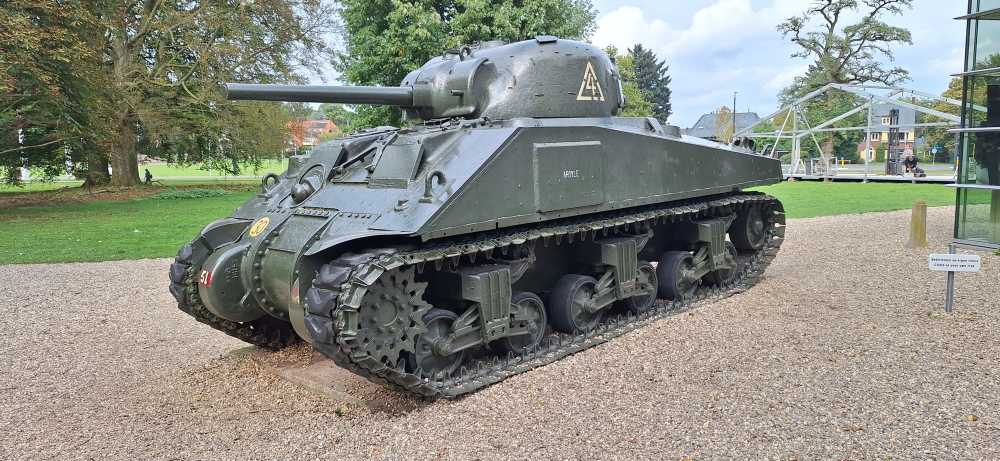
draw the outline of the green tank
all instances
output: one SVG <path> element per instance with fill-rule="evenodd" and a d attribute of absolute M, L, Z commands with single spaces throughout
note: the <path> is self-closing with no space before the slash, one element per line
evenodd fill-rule
<path fill-rule="evenodd" d="M 171 290 L 181 310 L 216 329 L 256 345 L 279 350 L 302 339 L 344 368 L 400 391 L 428 397 L 458 396 L 609 340 L 700 299 L 738 292 L 755 283 L 783 243 L 784 213 L 778 199 L 743 189 L 781 181 L 780 161 L 753 153 L 751 146 L 728 145 L 685 136 L 652 118 L 615 117 L 624 104 L 617 67 L 599 48 L 589 44 L 543 36 L 511 44 L 493 42 L 447 51 L 406 76 L 399 88 L 228 84 L 229 99 L 326 102 L 401 106 L 413 127 L 379 127 L 318 145 L 306 155 L 291 156 L 286 172 L 265 175 L 260 192 L 225 218 L 207 225 L 193 241 L 181 248 L 170 270 Z"/>

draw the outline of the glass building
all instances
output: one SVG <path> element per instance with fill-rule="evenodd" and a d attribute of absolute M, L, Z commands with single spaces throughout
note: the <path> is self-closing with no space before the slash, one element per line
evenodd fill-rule
<path fill-rule="evenodd" d="M 956 19 L 967 21 L 965 68 L 963 73 L 956 75 L 964 80 L 960 127 L 949 131 L 957 133 L 958 170 L 956 183 L 957 195 L 954 242 L 964 247 L 994 250 L 1000 248 L 1000 0 L 969 0 L 968 15 Z"/>

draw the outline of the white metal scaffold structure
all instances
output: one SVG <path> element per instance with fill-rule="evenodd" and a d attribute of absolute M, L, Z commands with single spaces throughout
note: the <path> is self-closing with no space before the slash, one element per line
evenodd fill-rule
<path fill-rule="evenodd" d="M 874 104 L 885 103 L 907 108 L 945 120 L 938 122 L 903 124 L 893 126 L 902 129 L 922 127 L 953 126 L 959 124 L 959 117 L 932 109 L 896 99 L 907 94 L 919 97 L 961 106 L 961 101 L 905 88 L 881 86 L 851 85 L 831 83 L 789 103 L 777 111 L 761 119 L 756 123 L 740 130 L 736 135 L 754 138 L 775 138 L 774 147 L 783 138 L 790 138 L 792 142 L 790 176 L 799 173 L 799 168 L 804 165 L 801 160 L 801 139 L 810 135 L 821 155 L 818 166 L 812 171 L 812 175 L 828 177 L 836 174 L 834 153 L 822 151 L 814 133 L 825 132 L 866 130 L 865 180 L 867 179 L 871 148 L 872 108 Z M 802 108 L 802 104 L 830 90 L 835 89 L 856 95 L 865 102 L 842 114 L 813 127 L 809 126 Z M 868 117 L 866 126 L 850 127 L 833 127 L 834 124 L 866 109 Z M 774 132 L 756 133 L 752 131 L 755 127 L 772 120 L 785 113 L 781 127 Z M 985 111 L 985 107 L 973 106 L 975 110 Z M 799 129 L 800 120 L 806 129 Z M 786 129 L 791 120 L 791 131 Z"/>

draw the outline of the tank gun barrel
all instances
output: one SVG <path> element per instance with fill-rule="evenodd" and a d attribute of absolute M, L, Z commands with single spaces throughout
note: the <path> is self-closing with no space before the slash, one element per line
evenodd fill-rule
<path fill-rule="evenodd" d="M 293 85 L 271 84 L 250 84 L 224 83 L 220 87 L 224 97 L 228 100 L 250 100 L 296 102 L 306 102 L 381 105 L 408 107 L 414 107 L 413 94 L 413 89 L 406 87 L 341 86 Z"/>

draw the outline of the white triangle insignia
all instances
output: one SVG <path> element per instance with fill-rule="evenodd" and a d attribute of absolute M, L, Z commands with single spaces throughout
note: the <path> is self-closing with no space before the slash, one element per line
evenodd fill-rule
<path fill-rule="evenodd" d="M 588 60 L 582 83 L 578 92 L 577 100 L 589 100 L 604 101 L 605 99 L 594 69 L 592 63 Z"/>

